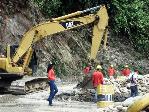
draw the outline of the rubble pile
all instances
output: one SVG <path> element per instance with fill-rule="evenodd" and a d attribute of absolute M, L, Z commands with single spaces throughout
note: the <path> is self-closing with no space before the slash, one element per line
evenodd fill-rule
<path fill-rule="evenodd" d="M 105 79 L 105 83 L 108 84 L 112 84 L 114 88 L 114 93 L 113 98 L 114 96 L 113 100 L 116 102 L 122 102 L 128 98 L 130 94 L 130 90 L 128 89 L 127 88 L 126 80 L 128 79 L 124 78 L 122 80 L 118 80 L 117 78 L 117 80 L 113 80 Z"/>
<path fill-rule="evenodd" d="M 138 87 L 140 95 L 145 95 L 143 94 L 149 93 L 149 74 L 145 75 L 144 74 L 143 78 L 138 79 Z"/>
<path fill-rule="evenodd" d="M 137 100 L 142 96 L 148 93 L 149 93 L 149 74 L 143 76 L 139 78 L 138 79 L 138 84 L 139 96 L 135 97 L 134 98 L 130 97 L 130 89 L 127 88 L 127 83 L 129 83 L 125 81 L 128 79 L 121 80 L 109 81 L 106 82 L 109 83 L 114 84 L 115 93 L 114 96 L 114 105 L 112 105 L 108 107 L 101 110 L 99 111 L 102 112 L 126 112 L 126 111 L 129 106 L 130 105 Z M 140 112 L 147 112 L 149 111 L 149 107 L 147 107 Z"/>
<path fill-rule="evenodd" d="M 127 79 L 125 78 L 122 79 L 124 80 L 118 80 L 110 81 L 110 80 L 107 82 L 114 85 L 115 94 L 114 95 L 114 101 L 117 102 L 121 102 L 125 100 L 130 97 L 130 88 L 129 90 L 127 83 L 128 85 Z M 146 75 L 142 76 L 141 75 L 138 79 L 138 91 L 140 96 L 145 95 L 147 93 L 149 93 L 149 74 Z"/>
<path fill-rule="evenodd" d="M 140 98 L 139 96 L 134 98 L 129 98 L 127 99 L 123 102 L 116 102 L 112 105 L 108 106 L 110 107 L 102 108 L 104 109 L 99 108 L 99 112 L 126 112 L 128 107 L 130 106 L 128 105 L 130 105 L 136 100 Z"/>
<path fill-rule="evenodd" d="M 74 89 L 73 91 L 69 92 L 62 93 L 56 96 L 55 99 L 57 99 L 59 101 L 73 101 L 88 102 L 92 102 L 93 100 L 95 91 L 93 90 L 84 90 L 80 89 L 78 90 Z"/>
<path fill-rule="evenodd" d="M 126 112 L 127 108 L 134 102 L 140 98 L 142 97 L 140 96 L 136 96 L 138 97 L 131 97 L 122 102 L 114 102 L 113 105 L 108 106 L 110 107 L 102 108 L 97 108 L 98 112 Z M 87 97 L 89 96 L 85 95 L 87 93 L 83 93 L 79 92 L 81 93 L 75 93 L 74 91 L 68 94 L 64 93 L 57 96 L 56 97 L 57 100 L 62 101 L 66 101 L 68 102 L 73 100 L 78 101 L 82 101 L 80 102 L 87 101 L 91 101 L 92 98 L 93 100 L 93 96 L 91 97 Z M 147 106 L 145 109 L 140 112 L 148 112 L 148 108 L 149 109 Z M 91 91 L 89 92 L 88 90 L 88 95 L 92 95 L 90 94 L 92 93 Z"/>
<path fill-rule="evenodd" d="M 75 89 L 72 90 L 74 91 L 62 93 L 56 96 L 56 99 L 61 100 L 66 100 L 67 102 L 68 98 L 70 100 L 80 101 L 91 102 L 93 101 L 95 91 L 92 89 L 87 89 L 81 88 L 83 89 L 79 88 L 80 89 L 75 88 Z M 130 89 L 127 88 L 127 86 L 128 82 L 126 80 L 128 79 L 124 78 L 121 80 L 113 80 L 105 79 L 105 83 L 108 84 L 113 84 L 114 86 L 115 93 L 114 96 L 114 102 L 122 102 L 126 100 L 126 99 L 130 97 Z M 149 93 L 149 74 L 143 76 L 138 79 L 138 83 L 139 95 L 141 95 L 141 96 L 147 93 Z"/>
<path fill-rule="evenodd" d="M 113 84 L 114 86 L 115 93 L 114 96 L 114 101 L 113 105 L 110 106 L 105 108 L 99 109 L 99 112 L 126 112 L 127 108 L 136 100 L 142 96 L 148 93 L 149 93 L 149 74 L 142 76 L 138 79 L 138 82 L 139 96 L 132 98 L 134 97 L 130 97 L 130 89 L 127 88 L 127 85 L 128 83 L 126 78 L 123 78 L 123 80 L 112 80 L 106 79 L 105 82 L 107 84 Z M 86 89 L 76 88 L 71 91 L 68 91 L 64 93 L 62 93 L 56 96 L 56 99 L 60 101 L 73 101 L 88 102 L 92 102 L 94 101 L 94 97 L 95 91 L 94 89 Z M 147 112 L 149 109 L 149 107 L 147 107 L 141 112 Z"/>

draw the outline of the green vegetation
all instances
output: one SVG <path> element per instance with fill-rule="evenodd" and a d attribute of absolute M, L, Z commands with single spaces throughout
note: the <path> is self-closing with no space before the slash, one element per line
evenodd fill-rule
<path fill-rule="evenodd" d="M 59 9 L 61 5 L 61 4 L 60 0 L 33 0 L 33 2 L 35 2 L 39 7 L 43 14 L 47 17 L 51 17 L 57 15 Z"/>
<path fill-rule="evenodd" d="M 127 39 L 132 43 L 133 43 L 135 49 L 140 52 L 146 54 L 144 55 L 149 56 L 149 20 L 149 12 L 148 14 L 149 6 L 149 1 L 147 0 L 132 0 L 134 1 L 126 0 L 112 0 L 112 12 L 113 16 L 112 17 L 112 21 L 111 26 L 114 28 L 112 28 L 115 34 L 119 35 L 119 37 L 126 39 Z"/>

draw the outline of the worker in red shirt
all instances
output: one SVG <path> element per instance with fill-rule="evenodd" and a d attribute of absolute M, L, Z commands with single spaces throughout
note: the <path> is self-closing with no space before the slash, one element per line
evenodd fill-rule
<path fill-rule="evenodd" d="M 49 106 L 52 106 L 52 101 L 55 95 L 58 91 L 57 87 L 55 83 L 55 79 L 56 79 L 55 73 L 53 67 L 54 64 L 49 64 L 48 67 L 47 71 L 48 73 L 48 77 L 50 89 L 50 94 L 48 99 L 49 103 Z"/>
<path fill-rule="evenodd" d="M 93 72 L 92 79 L 93 87 L 96 88 L 99 84 L 103 84 L 103 75 L 101 71 L 102 68 L 99 64 L 96 68 L 96 71 Z"/>
<path fill-rule="evenodd" d="M 125 65 L 125 67 L 121 72 L 122 75 L 128 77 L 129 76 L 131 72 L 128 66 L 129 65 Z"/>
<path fill-rule="evenodd" d="M 110 78 L 110 79 L 114 79 L 114 77 L 113 77 L 116 73 L 116 71 L 113 66 L 112 64 L 111 64 L 108 69 L 108 74 Z"/>
<path fill-rule="evenodd" d="M 91 68 L 91 64 L 89 64 L 83 69 L 83 73 L 86 75 L 90 72 Z"/>
<path fill-rule="evenodd" d="M 99 64 L 96 68 L 96 71 L 93 72 L 92 79 L 92 83 L 94 88 L 96 92 L 95 93 L 95 98 L 94 99 L 96 103 L 97 100 L 97 91 L 96 90 L 98 85 L 103 84 L 103 73 L 101 71 L 102 68 Z"/>

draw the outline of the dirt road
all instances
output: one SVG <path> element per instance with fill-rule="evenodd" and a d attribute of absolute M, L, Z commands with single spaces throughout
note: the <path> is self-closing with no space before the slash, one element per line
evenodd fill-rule
<path fill-rule="evenodd" d="M 0 112 L 96 112 L 98 110 L 96 104 L 91 102 L 84 102 L 72 101 L 70 100 L 66 101 L 60 100 L 62 101 L 55 100 L 53 101 L 54 105 L 53 103 L 54 106 L 48 106 L 48 102 L 45 100 L 47 99 L 49 94 L 49 90 L 44 90 L 46 91 L 41 91 L 37 93 L 33 93 L 25 95 L 18 95 L 20 96 L 8 94 L 2 95 L 0 95 Z M 73 84 L 67 84 L 59 86 L 59 94 L 65 91 L 71 91 L 75 85 Z"/>

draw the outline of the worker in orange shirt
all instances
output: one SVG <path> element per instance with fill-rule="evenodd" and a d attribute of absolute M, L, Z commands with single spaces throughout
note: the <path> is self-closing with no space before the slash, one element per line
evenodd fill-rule
<path fill-rule="evenodd" d="M 114 79 L 114 77 L 112 77 L 116 74 L 116 70 L 115 70 L 113 65 L 111 64 L 108 69 L 108 74 L 110 78 L 110 79 Z"/>
<path fill-rule="evenodd" d="M 99 64 L 96 68 L 96 71 L 93 72 L 92 79 L 92 83 L 94 88 L 96 92 L 95 93 L 95 98 L 94 99 L 96 103 L 97 99 L 97 91 L 96 90 L 98 85 L 103 84 L 104 79 L 103 81 L 104 76 L 103 78 L 103 73 L 101 71 L 102 68 Z"/>
<path fill-rule="evenodd" d="M 49 83 L 48 81 L 50 88 L 50 94 L 48 99 L 49 103 L 49 106 L 52 106 L 52 101 L 55 95 L 58 91 L 57 87 L 55 83 L 55 79 L 56 79 L 55 73 L 53 67 L 54 64 L 49 64 L 47 69 L 48 77 Z"/>
<path fill-rule="evenodd" d="M 131 72 L 128 65 L 125 65 L 125 67 L 121 72 L 122 75 L 128 77 L 129 76 Z"/>

